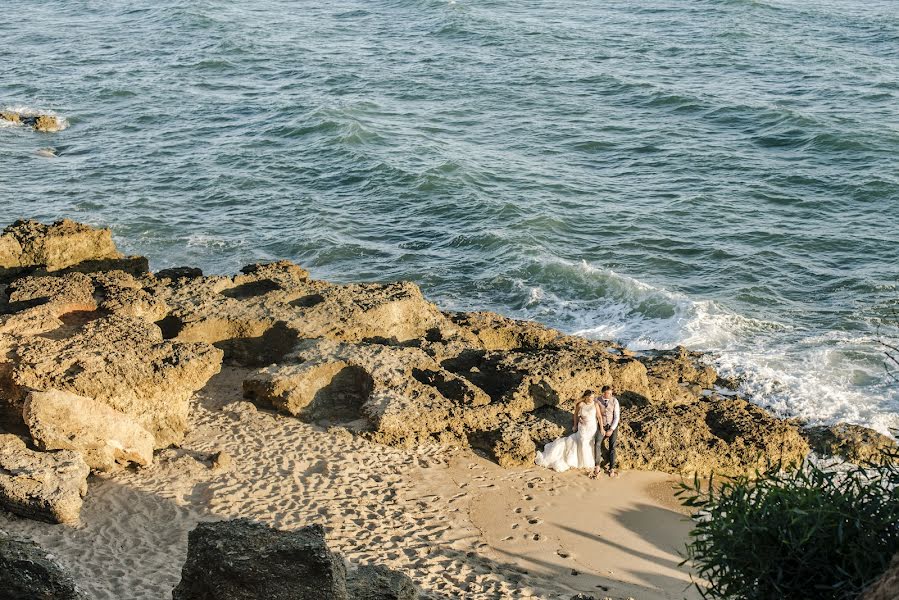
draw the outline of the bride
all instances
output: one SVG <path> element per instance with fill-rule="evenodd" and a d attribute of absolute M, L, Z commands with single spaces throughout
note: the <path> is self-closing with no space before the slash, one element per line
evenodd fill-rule
<path fill-rule="evenodd" d="M 560 472 L 566 471 L 570 468 L 587 468 L 591 469 L 595 467 L 594 446 L 594 440 L 599 424 L 604 424 L 603 418 L 598 406 L 594 401 L 594 394 L 593 390 L 587 390 L 574 407 L 573 434 L 556 440 L 545 445 L 543 451 L 537 451 L 536 464 Z"/>

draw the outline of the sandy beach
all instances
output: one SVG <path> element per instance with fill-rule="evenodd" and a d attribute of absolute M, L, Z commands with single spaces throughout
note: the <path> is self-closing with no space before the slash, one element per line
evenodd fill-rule
<path fill-rule="evenodd" d="M 92 477 L 78 527 L 68 527 L 27 520 L 3 513 L 0 528 L 11 534 L 30 537 L 52 553 L 93 599 L 158 599 L 170 597 L 186 555 L 187 534 L 197 522 L 245 516 L 287 530 L 318 522 L 327 528 L 329 545 L 355 564 L 378 562 L 409 574 L 429 598 L 566 598 L 582 592 L 605 598 L 667 599 L 696 597 L 678 555 L 690 526 L 672 498 L 669 475 L 649 472 L 625 472 L 619 479 L 592 481 L 582 472 L 555 473 L 538 467 L 507 470 L 469 451 L 423 447 L 409 451 L 371 443 L 342 429 L 307 423 L 258 408 L 242 399 L 241 384 L 248 370 L 226 366 L 191 402 L 189 433 L 180 449 L 161 450 L 153 467 Z M 212 467 L 209 455 L 223 449 L 233 460 L 230 467 Z"/>

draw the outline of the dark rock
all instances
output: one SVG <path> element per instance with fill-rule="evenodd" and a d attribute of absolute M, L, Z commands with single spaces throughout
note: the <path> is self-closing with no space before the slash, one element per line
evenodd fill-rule
<path fill-rule="evenodd" d="M 182 579 L 173 592 L 173 600 L 347 600 L 346 569 L 342 559 L 327 548 L 322 526 L 314 525 L 293 531 L 281 531 L 247 519 L 238 519 L 213 523 L 201 523 L 189 534 L 187 560 L 182 570 Z"/>
<path fill-rule="evenodd" d="M 180 279 L 192 279 L 204 276 L 202 270 L 198 268 L 182 266 L 184 267 L 174 267 L 160 270 L 154 275 L 159 279 L 171 279 L 175 280 Z"/>
<path fill-rule="evenodd" d="M 10 538 L 0 533 L 0 595 L 5 600 L 86 600 L 86 596 L 79 591 L 71 577 L 53 560 L 52 556 L 32 542 Z"/>
<path fill-rule="evenodd" d="M 350 600 L 415 600 L 419 597 L 415 584 L 408 576 L 380 565 L 361 566 L 348 576 L 347 585 Z"/>
<path fill-rule="evenodd" d="M 823 456 L 830 457 L 840 457 L 852 463 L 860 464 L 879 461 L 886 450 L 894 449 L 897 445 L 892 439 L 874 430 L 857 425 L 841 423 L 835 425 L 810 427 L 802 431 L 803 435 L 807 438 L 813 451 Z"/>

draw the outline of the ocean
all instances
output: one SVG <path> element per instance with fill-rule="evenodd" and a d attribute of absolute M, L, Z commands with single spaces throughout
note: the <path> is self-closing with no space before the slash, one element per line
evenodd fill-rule
<path fill-rule="evenodd" d="M 488 309 L 640 349 L 684 346 L 709 352 L 721 372 L 741 380 L 741 392 L 778 413 L 821 423 L 848 421 L 887 431 L 899 425 L 899 384 L 886 371 L 883 342 L 899 342 L 899 13 L 895 0 L 670 0 L 622 1 L 386 0 L 313 2 L 199 0 L 191 2 L 22 1 L 0 16 L 0 107 L 54 112 L 69 126 L 49 135 L 11 126 L 0 128 L 0 221 L 67 218 L 110 227 L 123 251 L 150 256 L 152 268 L 198 265 L 208 273 L 229 273 L 250 262 L 289 257 L 320 278 L 342 281 L 410 279 L 445 309 Z"/>

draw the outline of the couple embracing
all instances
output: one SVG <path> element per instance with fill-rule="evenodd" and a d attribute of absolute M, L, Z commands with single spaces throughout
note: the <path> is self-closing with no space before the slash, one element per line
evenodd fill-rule
<path fill-rule="evenodd" d="M 537 451 L 536 464 L 561 472 L 573 468 L 591 468 L 591 477 L 596 477 L 600 472 L 601 453 L 603 441 L 608 441 L 609 455 L 608 475 L 617 478 L 616 463 L 616 451 L 617 433 L 620 417 L 620 406 L 611 386 L 605 385 L 599 397 L 591 390 L 586 390 L 574 408 L 573 434 L 556 440 L 546 445 L 542 451 Z"/>

